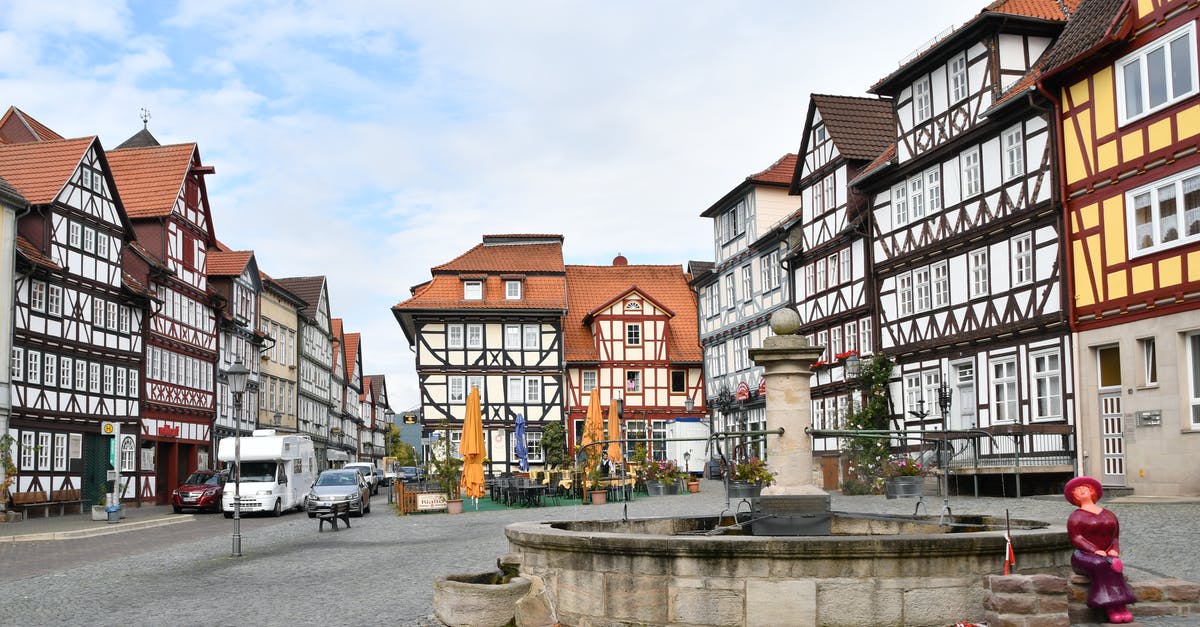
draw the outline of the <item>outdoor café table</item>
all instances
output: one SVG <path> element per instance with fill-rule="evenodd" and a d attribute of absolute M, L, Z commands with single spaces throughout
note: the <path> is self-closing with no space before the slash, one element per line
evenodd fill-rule
<path fill-rule="evenodd" d="M 541 505 L 541 497 L 546 488 L 540 484 L 530 484 L 518 488 L 519 494 L 519 501 L 522 505 L 533 507 Z"/>

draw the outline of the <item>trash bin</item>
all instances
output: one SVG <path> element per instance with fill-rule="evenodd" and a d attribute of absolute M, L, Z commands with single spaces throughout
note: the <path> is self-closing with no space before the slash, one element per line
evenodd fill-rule
<path fill-rule="evenodd" d="M 721 468 L 719 460 L 710 460 L 706 463 L 705 476 L 706 478 L 712 480 L 717 480 L 721 479 Z"/>
<path fill-rule="evenodd" d="M 107 523 L 119 523 L 120 519 L 121 509 L 120 505 L 105 505 L 105 511 L 107 515 Z"/>

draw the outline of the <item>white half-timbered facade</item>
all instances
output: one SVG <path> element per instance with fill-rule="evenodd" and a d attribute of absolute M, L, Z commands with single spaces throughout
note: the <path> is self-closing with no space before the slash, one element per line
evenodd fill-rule
<path fill-rule="evenodd" d="M 110 438 L 99 435 L 102 420 L 123 424 L 118 463 L 128 475 L 135 475 L 139 463 L 135 441 L 139 414 L 143 340 L 143 314 L 148 298 L 143 288 L 122 273 L 122 254 L 134 235 L 118 196 L 105 152 L 96 137 L 0 145 L 0 177 L 29 202 L 28 212 L 18 219 L 16 233 L 16 275 L 13 283 L 14 313 L 10 366 L 12 405 L 9 432 L 15 439 L 16 480 L 10 491 L 41 491 L 48 496 L 55 490 L 80 489 L 91 503 L 109 489 L 106 483 Z M 137 497 L 137 482 L 127 480 L 118 491 L 124 499 Z"/>
<path fill-rule="evenodd" d="M 1061 207 L 1055 195 L 1047 111 L 1031 106 L 1021 82 L 1061 29 L 1065 14 L 1053 19 L 1020 14 L 1021 5 L 1009 2 L 991 7 L 871 88 L 894 102 L 895 146 L 851 183 L 873 197 L 872 256 L 878 299 L 878 348 L 897 360 L 893 395 L 907 431 L 980 430 L 988 436 L 955 438 L 951 465 L 956 473 L 980 472 L 1001 475 L 1020 463 L 1021 472 L 1049 483 L 1072 473 L 1075 451 L 1070 336 L 1064 306 L 1064 276 L 1061 260 Z M 953 395 L 944 417 L 939 407 L 939 392 L 944 382 Z M 910 446 L 929 448 L 914 439 Z"/>
<path fill-rule="evenodd" d="M 275 280 L 282 288 L 294 294 L 306 303 L 299 311 L 299 323 L 297 408 L 300 432 L 309 434 L 313 440 L 319 465 L 323 468 L 328 466 L 328 445 L 331 427 L 330 423 L 332 372 L 334 355 L 327 284 L 325 276 L 282 278 Z"/>
<path fill-rule="evenodd" d="M 125 271 L 145 284 L 154 297 L 148 314 L 144 380 L 145 405 L 138 430 L 140 498 L 166 503 L 172 490 L 192 471 L 215 465 L 212 425 L 215 408 L 215 381 L 218 344 L 216 312 L 208 293 L 207 252 L 215 246 L 204 178 L 215 170 L 202 162 L 196 143 L 161 146 L 145 128 L 108 154 L 118 186 L 138 239 L 125 257 Z"/>
<path fill-rule="evenodd" d="M 569 305 L 563 331 L 566 350 L 568 445 L 574 448 L 581 439 L 592 389 L 597 389 L 606 414 L 611 400 L 622 401 L 622 432 L 630 439 L 628 451 L 649 439 L 647 449 L 652 459 L 667 460 L 668 450 L 665 440 L 673 421 L 702 419 L 705 397 L 701 351 L 697 341 L 695 296 L 688 283 L 690 277 L 678 266 L 652 265 L 629 265 L 624 256 L 618 256 L 610 266 L 566 266 Z M 697 452 L 697 466 L 701 463 L 699 452 L 704 450 L 705 442 L 693 442 L 680 446 Z M 686 409 L 689 398 L 694 408 Z"/>
<path fill-rule="evenodd" d="M 218 371 L 227 370 L 239 359 L 250 372 L 250 380 L 258 387 L 243 396 L 241 409 L 235 412 L 231 393 L 227 384 L 218 379 L 216 385 L 218 403 L 214 421 L 214 434 L 216 438 L 229 437 L 239 430 L 242 436 L 250 436 L 257 422 L 262 385 L 260 373 L 265 341 L 264 336 L 259 330 L 259 306 L 262 284 L 254 253 L 250 251 L 228 251 L 222 246 L 208 254 L 208 278 L 212 292 L 218 296 L 222 305 L 219 320 L 219 352 Z"/>
<path fill-rule="evenodd" d="M 843 429 L 848 411 L 860 401 L 858 383 L 847 377 L 843 361 L 852 354 L 864 357 L 874 353 L 875 305 L 870 232 L 870 198 L 850 187 L 848 182 L 889 148 L 893 128 L 891 103 L 880 99 L 813 94 L 811 98 L 791 191 L 803 201 L 802 217 L 793 224 L 789 238 L 795 243 L 786 258 L 794 287 L 795 307 L 801 318 L 800 332 L 812 345 L 824 347 L 824 353 L 814 366 L 811 384 L 813 427 L 819 429 Z M 844 472 L 840 462 L 840 440 L 836 438 L 814 438 L 814 451 L 821 464 L 826 489 L 838 488 Z"/>
<path fill-rule="evenodd" d="M 28 204 L 22 196 L 0 177 L 0 281 L 7 285 L 15 285 L 16 233 L 16 215 L 27 208 Z M 0 368 L 0 433 L 8 433 L 12 405 L 11 368 Z M 0 290 L 0 329 L 13 329 L 14 298 L 12 290 Z M 0 333 L 0 355 L 12 354 L 12 333 Z M 6 468 L 0 464 L 0 485 L 6 485 Z"/>
<path fill-rule="evenodd" d="M 787 194 L 796 163 L 796 154 L 786 154 L 764 171 L 749 176 L 700 215 L 713 220 L 714 262 L 709 269 L 703 264 L 694 264 L 693 290 L 697 293 L 699 336 L 704 355 L 705 387 L 714 431 L 764 429 L 766 415 L 762 368 L 749 360 L 748 349 L 759 348 L 770 333 L 769 321 L 772 313 L 791 303 L 791 286 L 782 265 L 782 258 L 790 247 L 786 237 L 788 224 L 797 217 L 800 200 Z M 758 446 L 741 454 L 759 454 Z"/>
<path fill-rule="evenodd" d="M 518 414 L 526 418 L 528 441 L 539 440 L 544 423 L 564 420 L 562 318 L 566 311 L 566 289 L 561 235 L 485 235 L 482 242 L 452 261 L 431 269 L 432 280 L 412 288 L 412 297 L 392 309 L 415 353 L 425 437 L 447 437 L 458 443 L 470 388 L 479 387 L 487 453 L 493 470 L 513 470 L 516 465 L 512 435 Z"/>

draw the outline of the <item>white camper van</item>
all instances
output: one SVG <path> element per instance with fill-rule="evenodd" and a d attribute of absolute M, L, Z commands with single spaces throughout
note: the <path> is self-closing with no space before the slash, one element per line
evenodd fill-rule
<path fill-rule="evenodd" d="M 242 437 L 240 445 L 241 473 L 237 490 L 240 494 L 240 512 L 271 512 L 276 517 L 286 510 L 303 508 L 305 496 L 317 475 L 315 453 L 311 439 L 306 435 L 278 435 L 271 429 L 254 430 L 251 437 Z M 235 457 L 235 438 L 228 437 L 220 439 L 217 456 L 227 470 L 233 468 Z M 237 475 L 230 470 L 230 481 L 225 486 L 221 504 L 222 512 L 226 518 L 232 518 L 234 511 L 235 483 Z"/>

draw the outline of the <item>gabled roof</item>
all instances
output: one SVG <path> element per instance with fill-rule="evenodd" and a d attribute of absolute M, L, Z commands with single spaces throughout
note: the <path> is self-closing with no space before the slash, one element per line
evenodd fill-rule
<path fill-rule="evenodd" d="M 246 269 L 254 254 L 252 251 L 225 251 L 217 250 L 208 252 L 206 259 L 207 274 L 211 276 L 240 276 Z"/>
<path fill-rule="evenodd" d="M 0 175 L 29 202 L 35 205 L 52 203 L 75 172 L 87 152 L 98 140 L 93 136 L 66 140 L 41 141 L 32 143 L 0 145 Z"/>
<path fill-rule="evenodd" d="M 853 187 L 859 187 L 865 182 L 876 174 L 892 164 L 895 157 L 896 147 L 893 142 L 874 160 L 871 163 L 864 167 L 857 177 L 848 183 Z"/>
<path fill-rule="evenodd" d="M 8 144 L 63 140 L 63 137 L 24 112 L 14 106 L 10 106 L 8 110 L 0 117 L 0 143 Z"/>
<path fill-rule="evenodd" d="M 935 40 L 928 48 L 917 53 L 889 75 L 880 80 L 868 90 L 872 93 L 887 94 L 909 80 L 925 66 L 926 62 L 939 59 L 950 50 L 954 50 L 963 45 L 964 41 L 972 37 L 976 37 L 993 28 L 1055 29 L 1069 18 L 1083 0 L 995 0 L 982 9 L 973 19 L 954 29 L 944 37 Z"/>
<path fill-rule="evenodd" d="M 475 246 L 450 262 L 432 268 L 432 273 L 493 272 L 563 272 L 562 245 L 563 239 L 562 235 L 484 235 L 482 243 Z"/>
<path fill-rule="evenodd" d="M 343 330 L 342 318 L 331 318 L 330 321 L 332 342 L 333 341 L 335 345 L 335 354 L 332 360 L 331 372 L 337 375 L 339 364 L 341 367 L 340 377 L 345 381 L 348 367 L 345 361 Z"/>
<path fill-rule="evenodd" d="M 347 373 L 349 374 L 358 363 L 357 359 L 361 341 L 361 333 L 345 333 L 343 337 L 344 343 L 344 351 L 346 359 Z"/>
<path fill-rule="evenodd" d="M 310 277 L 296 277 L 275 279 L 274 282 L 299 298 L 307 304 L 299 309 L 302 313 L 311 319 L 315 319 L 318 305 L 321 299 L 326 281 L 325 276 L 314 276 Z"/>
<path fill-rule="evenodd" d="M 123 202 L 130 219 L 155 218 L 170 215 L 181 192 L 194 157 L 198 160 L 198 150 L 195 142 L 168 146 L 117 149 L 108 151 L 108 158 L 121 193 Z"/>
<path fill-rule="evenodd" d="M 385 375 L 379 374 L 364 377 L 364 385 L 368 385 L 365 382 L 369 379 L 372 392 L 377 404 L 382 403 L 387 407 L 386 390 L 386 379 Z"/>
<path fill-rule="evenodd" d="M 0 176 L 0 200 L 9 204 L 23 206 L 28 204 L 24 197 L 4 179 Z"/>
<path fill-rule="evenodd" d="M 118 149 L 150 147 L 156 147 L 161 145 L 155 137 L 149 131 L 145 125 L 142 129 L 116 147 Z"/>
<path fill-rule="evenodd" d="M 615 301 L 632 292 L 637 292 L 674 315 L 668 323 L 667 348 L 669 359 L 678 363 L 702 361 L 702 351 L 698 342 L 698 326 L 695 296 L 688 284 L 690 277 L 677 265 L 568 266 L 566 267 L 569 298 L 569 307 L 563 322 L 564 354 L 566 361 L 596 362 L 599 358 L 592 330 L 585 321 L 593 315 L 604 305 Z"/>
<path fill-rule="evenodd" d="M 41 251 L 36 248 L 27 240 L 23 237 L 18 235 L 15 239 L 16 247 L 16 251 L 18 256 L 33 264 L 44 268 L 56 270 L 62 269 L 59 265 L 50 259 L 42 255 Z"/>
<path fill-rule="evenodd" d="M 895 123 L 891 100 L 876 98 L 812 94 L 799 154 L 804 155 L 809 151 L 812 131 L 818 111 L 830 139 L 844 158 L 852 160 L 873 161 L 895 141 Z M 803 186 L 803 160 L 798 160 L 791 182 L 790 193 L 799 194 Z"/>
<path fill-rule="evenodd" d="M 797 154 L 787 153 L 775 161 L 771 166 L 757 173 L 749 175 L 741 182 L 703 212 L 699 217 L 714 217 L 728 208 L 731 201 L 744 195 L 748 189 L 754 186 L 780 187 L 785 188 L 789 186 L 797 161 Z"/>
<path fill-rule="evenodd" d="M 295 305 L 298 309 L 307 304 L 303 299 L 283 286 L 275 279 L 271 277 L 264 272 L 260 271 L 259 274 L 263 284 L 264 290 L 269 290 Z"/>
<path fill-rule="evenodd" d="M 1121 40 L 1124 35 L 1124 31 L 1132 25 L 1133 20 L 1129 13 L 1129 0 L 1086 0 L 1069 21 L 1045 58 L 1044 80 L 1054 74 L 1071 66 L 1084 55 L 1099 47 Z"/>

